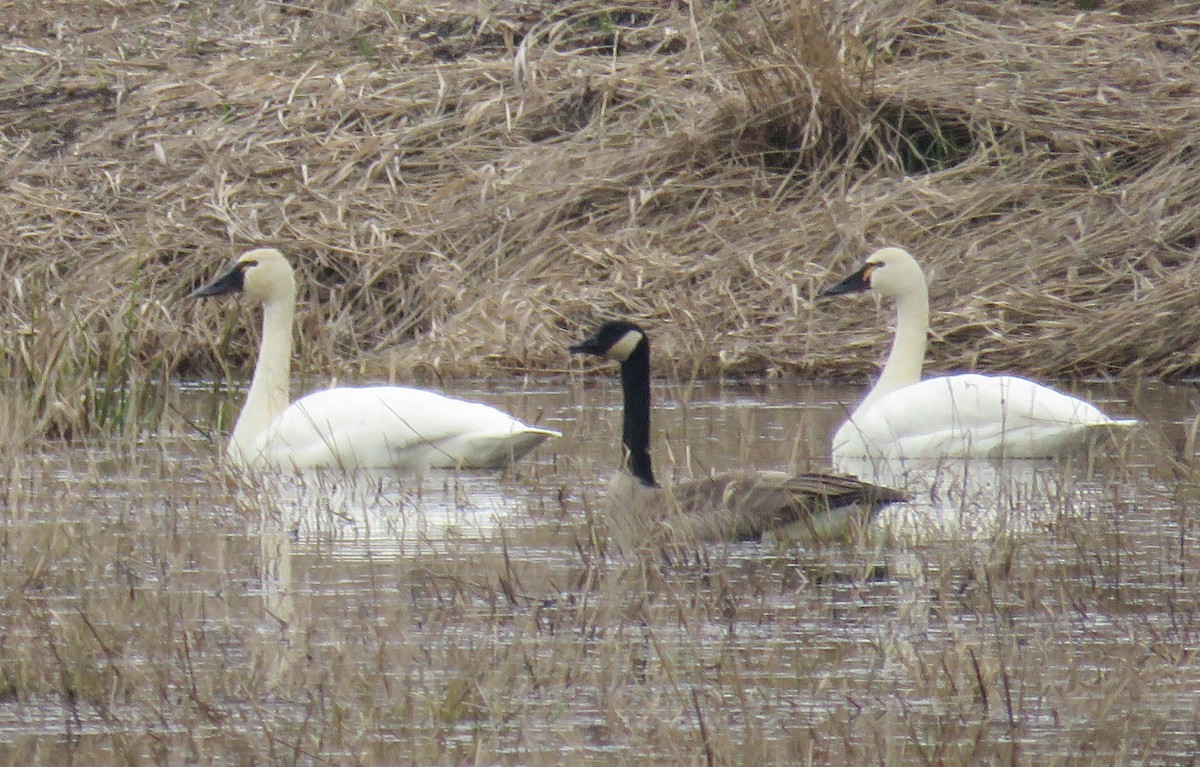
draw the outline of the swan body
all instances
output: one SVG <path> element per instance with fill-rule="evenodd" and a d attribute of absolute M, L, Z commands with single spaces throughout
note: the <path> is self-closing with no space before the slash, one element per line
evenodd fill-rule
<path fill-rule="evenodd" d="M 801 542 L 817 542 L 842 538 L 862 527 L 886 504 L 907 499 L 901 492 L 845 476 L 819 473 L 789 474 L 784 472 L 743 470 L 663 487 L 655 481 L 650 460 L 650 397 L 649 342 L 644 330 L 626 321 L 609 321 L 580 343 L 571 347 L 572 353 L 587 353 L 620 362 L 624 403 L 623 422 L 624 465 L 609 483 L 607 498 L 611 513 L 610 524 L 621 544 L 637 546 L 656 539 L 656 535 L 668 529 L 681 541 L 755 540 L 770 534 L 777 538 Z"/>
<path fill-rule="evenodd" d="M 934 457 L 1044 458 L 1065 456 L 1103 436 L 1111 428 L 1128 425 L 1131 421 L 1114 421 L 1090 403 L 1020 377 L 966 374 L 925 379 L 879 399 L 863 412 L 856 411 L 836 432 L 833 441 L 834 455 L 893 458 Z"/>
<path fill-rule="evenodd" d="M 336 467 L 341 468 L 397 468 L 418 471 L 428 468 L 500 468 L 529 452 L 555 432 L 530 428 L 495 408 L 483 404 L 446 397 L 430 391 L 394 386 L 340 387 L 319 391 L 300 398 L 280 413 L 248 446 L 237 446 L 246 463 L 261 463 L 278 468 Z"/>
<path fill-rule="evenodd" d="M 289 404 L 290 362 L 295 294 L 294 274 L 288 261 L 275 249 L 254 249 L 240 256 L 227 271 L 192 294 L 195 298 L 242 291 L 263 304 L 263 331 L 258 360 L 247 397 L 228 444 L 227 452 L 232 462 L 243 467 L 299 470 L 315 468 L 372 469 L 398 468 L 420 472 L 430 468 L 501 468 L 528 453 L 547 438 L 561 436 L 556 431 L 528 426 L 493 407 L 418 389 L 392 386 L 338 387 L 315 392 Z"/>
<path fill-rule="evenodd" d="M 1137 420 L 1114 420 L 1088 402 L 1021 377 L 963 374 L 920 379 L 929 324 L 928 289 L 923 271 L 908 251 L 890 246 L 870 255 L 861 269 L 823 292 L 823 296 L 869 291 L 895 299 L 897 320 L 893 345 L 878 381 L 833 437 L 832 452 L 835 460 L 855 458 L 1057 458 L 1076 452 L 1119 428 L 1135 425 Z"/>

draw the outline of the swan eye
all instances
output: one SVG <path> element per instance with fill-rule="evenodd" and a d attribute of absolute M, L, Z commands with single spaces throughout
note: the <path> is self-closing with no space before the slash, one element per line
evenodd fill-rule
<path fill-rule="evenodd" d="M 238 267 L 241 271 L 245 272 L 250 268 L 258 265 L 258 261 L 254 260 L 246 260 L 238 263 Z"/>
<path fill-rule="evenodd" d="M 863 282 L 869 283 L 874 272 L 883 266 L 879 263 L 867 263 L 862 270 L 861 278 Z"/>

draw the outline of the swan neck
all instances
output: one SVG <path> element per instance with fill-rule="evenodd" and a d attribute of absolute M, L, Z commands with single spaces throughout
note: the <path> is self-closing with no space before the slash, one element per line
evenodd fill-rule
<path fill-rule="evenodd" d="M 263 326 L 257 362 L 245 403 L 234 428 L 230 448 L 239 450 L 246 456 L 258 437 L 289 404 L 290 368 L 294 300 L 293 296 L 265 302 L 263 306 Z"/>
<path fill-rule="evenodd" d="M 860 407 L 860 411 L 888 394 L 918 382 L 921 378 L 929 325 L 929 306 L 927 290 L 923 284 L 920 288 L 898 298 L 896 305 L 896 327 L 892 346 L 878 381 Z"/>
<path fill-rule="evenodd" d="M 650 419 L 651 409 L 649 351 L 648 342 L 644 338 L 630 357 L 621 363 L 621 373 L 624 409 L 623 416 L 623 447 L 625 468 L 644 485 L 652 487 L 657 486 L 652 470 L 650 451 Z"/>

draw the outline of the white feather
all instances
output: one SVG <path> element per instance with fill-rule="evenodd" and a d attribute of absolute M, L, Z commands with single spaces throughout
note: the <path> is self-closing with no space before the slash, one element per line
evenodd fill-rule
<path fill-rule="evenodd" d="M 357 468 L 398 468 L 420 472 L 430 468 L 500 468 L 523 456 L 547 438 L 559 435 L 555 431 L 530 427 L 492 406 L 448 397 L 430 391 L 392 386 L 340 387 L 311 393 L 288 406 L 244 450 L 231 442 L 231 449 L 240 452 L 235 458 L 240 463 L 290 469 L 322 467 Z"/>
<path fill-rule="evenodd" d="M 226 451 L 234 463 L 245 467 L 293 470 L 315 468 L 368 469 L 402 468 L 419 472 L 429 468 L 501 468 L 524 456 L 547 438 L 561 436 L 557 431 L 528 426 L 490 405 L 461 400 L 424 390 L 394 386 L 340 387 L 314 392 L 288 405 L 292 324 L 295 300 L 294 273 L 283 255 L 271 248 L 243 253 L 229 273 L 241 272 L 243 292 L 264 304 L 263 333 L 253 380 Z M 195 296 L 213 295 L 230 290 L 232 282 L 221 277 L 211 285 L 196 291 Z"/>
<path fill-rule="evenodd" d="M 837 457 L 904 458 L 952 457 L 957 458 L 990 457 L 1027 458 L 1058 457 L 1072 453 L 1105 434 L 1109 428 L 1131 425 L 1137 421 L 1118 421 L 1108 417 L 1092 404 L 1021 377 L 965 374 L 926 379 L 881 397 L 861 412 L 857 412 L 834 433 L 832 453 Z"/>
<path fill-rule="evenodd" d="M 974 458 L 978 457 L 1045 458 L 1059 457 L 1075 452 L 1117 428 L 1136 424 L 1137 420 L 1114 420 L 1086 401 L 1020 377 L 962 374 L 920 380 L 929 322 L 927 282 L 921 268 L 908 252 L 898 248 L 885 248 L 869 256 L 864 272 L 871 291 L 896 300 L 897 318 L 894 343 L 878 382 L 833 437 L 832 452 L 835 460 L 858 458 Z"/>

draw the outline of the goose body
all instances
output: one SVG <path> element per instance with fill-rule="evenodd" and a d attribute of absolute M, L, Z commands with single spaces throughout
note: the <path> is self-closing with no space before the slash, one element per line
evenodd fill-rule
<path fill-rule="evenodd" d="M 611 514 L 610 522 L 620 540 L 635 545 L 653 539 L 656 533 L 667 527 L 686 541 L 753 540 L 770 533 L 782 539 L 804 542 L 825 541 L 840 538 L 865 525 L 885 504 L 906 499 L 901 492 L 845 476 L 817 473 L 789 474 L 784 472 L 743 470 L 663 487 L 654 479 L 650 455 L 650 395 L 649 342 L 644 330 L 627 321 L 606 322 L 585 340 L 571 347 L 572 353 L 586 353 L 617 361 L 621 367 L 623 398 L 623 464 L 608 486 L 607 499 Z"/>
<path fill-rule="evenodd" d="M 559 436 L 559 432 L 528 426 L 492 406 L 448 397 L 425 390 L 394 386 L 336 387 L 312 393 L 289 404 L 290 362 L 295 294 L 294 274 L 288 261 L 275 249 L 256 249 L 241 255 L 225 273 L 193 293 L 196 298 L 243 291 L 263 304 L 263 333 L 253 380 L 226 450 L 232 462 L 243 467 L 294 470 L 317 468 L 364 469 L 395 468 L 420 472 L 429 468 L 501 468 L 528 453 L 547 438 Z"/>
<path fill-rule="evenodd" d="M 1056 458 L 1074 453 L 1117 429 L 1138 423 L 1134 420 L 1111 419 L 1092 404 L 1022 377 L 1005 375 L 959 374 L 920 379 L 929 324 L 928 289 L 923 271 L 908 251 L 892 247 L 873 252 L 861 269 L 823 292 L 823 296 L 869 291 L 895 299 L 897 320 L 893 345 L 877 383 L 836 432 L 831 445 L 835 460 L 858 458 Z"/>

